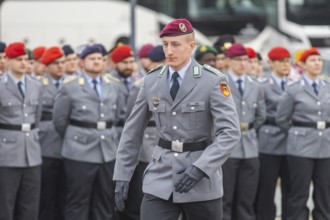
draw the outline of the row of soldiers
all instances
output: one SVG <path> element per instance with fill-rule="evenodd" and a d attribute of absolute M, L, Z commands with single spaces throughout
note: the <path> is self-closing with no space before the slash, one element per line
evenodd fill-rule
<path fill-rule="evenodd" d="M 138 55 L 143 71 L 136 71 L 136 64 L 131 48 L 126 45 L 118 46 L 108 53 L 101 44 L 87 45 L 77 54 L 70 46 L 45 48 L 41 47 L 29 52 L 22 43 L 11 43 L 0 52 L 0 58 L 6 56 L 6 62 L 0 62 L 2 72 L 0 92 L 0 142 L 0 205 L 4 208 L 0 215 L 0 219 L 139 219 L 141 202 L 143 197 L 142 186 L 143 173 L 158 161 L 161 157 L 159 150 L 153 153 L 154 146 L 161 145 L 157 128 L 168 127 L 164 116 L 169 110 L 163 104 L 163 100 L 158 96 L 153 97 L 149 107 L 154 116 L 146 125 L 142 143 L 129 143 L 133 145 L 143 145 L 137 152 L 139 156 L 138 161 L 131 161 L 132 152 L 127 152 L 127 166 L 134 166 L 134 173 L 130 173 L 129 187 L 122 177 L 126 171 L 118 168 L 114 177 L 114 169 L 117 149 L 126 120 L 132 111 L 140 89 L 144 85 L 143 74 L 151 70 L 150 74 L 161 74 L 164 69 L 156 66 L 167 63 L 162 45 L 154 46 L 147 44 L 141 48 Z M 328 139 L 330 87 L 328 82 L 319 78 L 322 68 L 322 60 L 317 49 L 308 49 L 301 54 L 299 62 L 305 73 L 300 80 L 290 83 L 288 76 L 291 70 L 289 50 L 277 46 L 268 52 L 269 64 L 272 71 L 267 77 L 257 80 L 246 73 L 260 74 L 260 59 L 254 51 L 232 41 L 228 36 L 219 39 L 214 48 L 204 45 L 197 48 L 194 55 L 197 61 L 213 74 L 219 74 L 215 67 L 227 75 L 228 84 L 218 84 L 223 96 L 232 96 L 240 124 L 241 137 L 227 161 L 222 165 L 223 175 L 223 218 L 227 220 L 274 219 L 276 214 L 274 199 L 277 178 L 281 177 L 282 199 L 282 218 L 290 220 L 306 219 L 309 214 L 306 205 L 309 193 L 310 181 L 314 182 L 315 191 L 313 218 L 320 220 L 330 218 L 329 174 L 325 171 L 329 161 Z M 180 113 L 172 112 L 173 117 L 177 114 L 188 119 L 181 127 L 173 126 L 174 131 L 181 129 L 188 133 L 200 130 L 205 109 L 204 100 L 182 104 Z M 155 185 L 146 190 L 148 184 L 145 178 L 144 192 L 159 191 Z M 197 79 L 202 72 L 194 68 L 193 74 Z M 170 96 L 174 99 L 171 85 Z M 29 77 L 27 73 L 33 75 L 41 77 Z M 112 183 L 113 177 L 117 184 Z"/>

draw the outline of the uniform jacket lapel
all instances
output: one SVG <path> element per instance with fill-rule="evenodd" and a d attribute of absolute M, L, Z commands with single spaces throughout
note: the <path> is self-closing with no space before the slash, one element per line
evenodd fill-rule
<path fill-rule="evenodd" d="M 273 79 L 273 78 L 272 76 L 269 80 L 271 81 L 272 89 L 275 93 L 281 95 L 283 91 L 282 92 L 282 87 L 281 89 L 277 82 Z"/>
<path fill-rule="evenodd" d="M 82 78 L 84 79 L 84 84 L 80 86 L 82 86 L 82 90 L 86 93 L 87 93 L 92 97 L 95 99 L 99 100 L 99 98 L 93 88 L 92 89 L 87 79 L 84 75 L 83 73 L 82 76 L 83 74 Z"/>
<path fill-rule="evenodd" d="M 18 87 L 13 80 L 9 75 L 9 73 L 8 73 L 3 77 L 6 77 L 5 82 L 6 80 L 7 89 L 11 91 L 17 98 L 23 102 L 23 98 L 18 89 Z"/>
<path fill-rule="evenodd" d="M 319 98 L 315 93 L 312 88 L 311 85 L 307 84 L 309 83 L 304 80 L 305 79 L 300 79 L 302 80 L 301 83 L 303 83 L 304 89 L 307 93 L 313 97 L 318 100 Z"/>
<path fill-rule="evenodd" d="M 170 91 L 168 83 L 168 66 L 163 67 L 166 69 L 162 70 L 161 69 L 161 74 L 159 74 L 160 80 L 158 80 L 158 88 L 160 88 L 160 94 L 163 94 L 165 96 L 164 99 L 167 100 L 168 103 L 172 105 L 173 101 L 171 95 L 170 96 Z"/>
<path fill-rule="evenodd" d="M 243 89 L 244 93 L 243 91 L 243 98 L 245 99 L 249 99 L 246 97 L 248 97 L 250 92 L 253 90 L 253 86 L 251 81 L 252 79 L 247 76 L 244 77 L 246 77 L 245 80 L 245 85 Z"/>
<path fill-rule="evenodd" d="M 326 90 L 325 86 L 326 86 L 325 82 L 322 80 L 320 80 L 319 91 L 319 99 L 322 99 L 322 96 L 326 94 Z"/>
<path fill-rule="evenodd" d="M 174 108 L 177 104 L 181 102 L 184 97 L 194 88 L 196 84 L 195 79 L 193 76 L 193 67 L 198 65 L 193 59 L 189 67 L 186 72 L 183 80 L 176 97 L 173 103 L 172 108 Z"/>
<path fill-rule="evenodd" d="M 241 94 L 239 92 L 236 84 L 230 75 L 231 74 L 227 74 L 229 80 L 229 84 L 230 90 L 233 96 L 238 98 L 240 101 L 241 97 Z"/>

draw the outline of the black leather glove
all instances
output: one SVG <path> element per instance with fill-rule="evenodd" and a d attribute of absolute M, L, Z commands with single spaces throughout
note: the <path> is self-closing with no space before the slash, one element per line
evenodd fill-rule
<path fill-rule="evenodd" d="M 129 182 L 127 181 L 116 181 L 115 192 L 115 200 L 116 206 L 118 211 L 122 212 L 124 210 L 125 206 L 125 200 L 127 200 L 128 196 Z"/>
<path fill-rule="evenodd" d="M 186 168 L 182 174 L 182 175 L 181 179 L 174 184 L 175 190 L 177 192 L 181 193 L 185 192 L 186 193 L 198 182 L 205 176 L 204 172 L 202 171 L 198 168 L 192 165 L 190 167 Z M 178 174 L 180 174 L 179 172 Z"/>

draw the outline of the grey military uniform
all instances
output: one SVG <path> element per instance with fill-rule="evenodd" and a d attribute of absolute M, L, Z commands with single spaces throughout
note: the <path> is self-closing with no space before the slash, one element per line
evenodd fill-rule
<path fill-rule="evenodd" d="M 69 159 L 80 161 L 95 163 L 101 163 L 115 160 L 115 157 L 118 143 L 115 128 L 107 129 L 89 129 L 71 125 L 69 120 L 74 120 L 94 123 L 101 122 L 110 122 L 115 123 L 117 119 L 117 111 L 118 101 L 117 96 L 119 87 L 118 83 L 111 80 L 106 76 L 101 77 L 103 81 L 102 86 L 103 100 L 99 100 L 95 91 L 89 85 L 84 76 L 73 76 L 73 81 L 64 84 L 60 89 L 56 97 L 53 115 L 53 122 L 57 131 L 64 138 L 62 150 L 62 156 Z M 70 81 L 69 77 L 67 80 Z"/>
<path fill-rule="evenodd" d="M 17 131 L 2 129 L 0 129 L 0 167 L 31 167 L 41 164 L 41 153 L 39 141 L 38 129 L 41 112 L 41 98 L 42 100 L 41 86 L 40 82 L 30 76 L 26 76 L 26 84 L 25 99 L 22 98 L 17 86 L 7 72 L 1 77 L 0 86 L 0 124 L 16 125 L 20 125 L 24 124 L 31 125 L 35 124 L 36 129 L 32 129 L 28 131 Z"/>
<path fill-rule="evenodd" d="M 174 101 L 170 95 L 170 91 L 168 83 L 168 65 L 146 76 L 144 84 L 141 89 L 132 112 L 126 123 L 119 146 L 115 168 L 114 180 L 126 181 L 130 180 L 138 160 L 139 151 L 143 138 L 144 130 L 151 116 L 155 119 L 158 136 L 165 140 L 187 143 L 205 141 L 211 143 L 202 151 L 196 151 L 176 152 L 174 146 L 171 150 L 156 146 L 153 153 L 153 159 L 145 171 L 143 183 L 143 192 L 167 201 L 172 194 L 174 203 L 180 203 L 211 200 L 219 198 L 223 196 L 221 165 L 226 161 L 240 137 L 239 125 L 234 103 L 230 95 L 225 96 L 219 85 L 227 85 L 227 78 L 222 74 L 218 75 L 211 73 L 197 63 L 194 59 L 186 72 L 177 95 Z M 181 177 L 177 173 L 185 169 L 190 165 L 194 165 L 204 172 L 207 176 L 202 179 L 187 193 L 179 193 L 174 191 L 174 183 Z M 213 131 L 216 136 L 212 142 Z"/>
<path fill-rule="evenodd" d="M 228 73 L 229 84 L 238 114 L 241 125 L 246 124 L 253 124 L 254 129 L 246 129 L 242 132 L 241 141 L 237 145 L 231 155 L 231 158 L 257 158 L 259 153 L 258 148 L 258 142 L 257 137 L 256 130 L 262 125 L 266 118 L 266 108 L 263 93 L 260 84 L 258 83 L 248 76 L 244 76 L 246 77 L 245 81 L 243 97 L 242 97 L 237 88 L 236 82 L 233 81 L 232 77 Z"/>
<path fill-rule="evenodd" d="M 311 86 L 306 84 L 306 80 L 302 79 L 288 86 L 287 91 L 282 95 L 277 114 L 277 123 L 280 127 L 288 132 L 287 154 L 290 155 L 311 158 L 330 158 L 330 129 L 321 130 L 314 128 L 290 126 L 290 121 L 307 122 L 314 122 L 316 123 L 320 121 L 329 122 L 330 114 L 330 88 L 329 83 L 323 80 L 320 80 L 319 91 L 319 95 L 316 96 Z"/>
<path fill-rule="evenodd" d="M 286 133 L 281 130 L 278 126 L 269 124 L 264 124 L 266 125 L 261 126 L 259 130 L 259 152 L 262 153 L 278 155 L 286 155 L 286 147 L 287 137 Z M 278 84 L 271 76 L 262 82 L 262 87 L 264 94 L 267 110 L 267 119 L 270 121 L 275 122 L 276 114 L 277 109 L 281 95 L 283 92 Z"/>
<path fill-rule="evenodd" d="M 43 86 L 42 112 L 41 122 L 40 123 L 40 129 L 39 133 L 42 156 L 46 157 L 57 158 L 61 158 L 62 138 L 55 129 L 53 123 L 52 124 L 53 109 L 56 95 L 58 90 L 53 83 L 49 75 L 45 75 L 41 78 L 41 82 Z"/>

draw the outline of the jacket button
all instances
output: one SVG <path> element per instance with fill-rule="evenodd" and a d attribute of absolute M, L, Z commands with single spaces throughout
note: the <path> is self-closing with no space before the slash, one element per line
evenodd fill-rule
<path fill-rule="evenodd" d="M 173 126 L 173 130 L 177 130 L 179 128 L 177 126 Z"/>
<path fill-rule="evenodd" d="M 172 114 L 174 117 L 177 113 L 176 112 L 172 112 Z"/>

